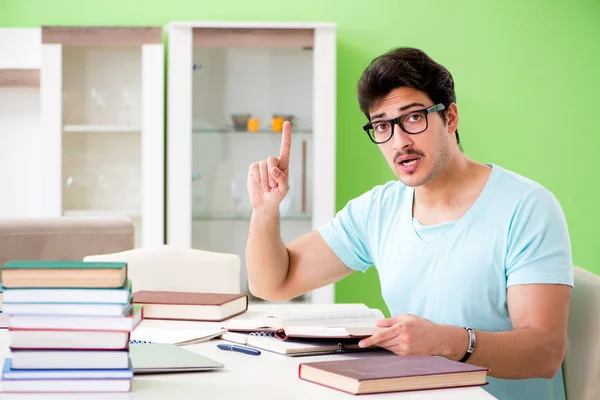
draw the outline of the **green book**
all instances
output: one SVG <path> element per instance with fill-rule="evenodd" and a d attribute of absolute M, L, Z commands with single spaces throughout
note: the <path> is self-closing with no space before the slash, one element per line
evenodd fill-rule
<path fill-rule="evenodd" d="M 2 285 L 6 288 L 119 288 L 124 286 L 127 280 L 127 262 L 100 262 L 96 261 L 92 262 L 60 260 L 10 260 L 1 267 Z"/>

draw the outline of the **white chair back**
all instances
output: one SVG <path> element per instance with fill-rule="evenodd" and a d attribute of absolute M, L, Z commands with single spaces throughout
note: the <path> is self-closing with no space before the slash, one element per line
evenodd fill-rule
<path fill-rule="evenodd" d="M 241 290 L 240 278 L 241 260 L 239 256 L 232 254 L 218 253 L 195 249 L 179 248 L 168 245 L 151 248 L 141 248 L 117 253 L 102 255 L 93 255 L 85 257 L 85 261 L 122 261 L 128 263 L 128 276 L 132 283 L 133 291 L 148 290 L 210 293 L 227 293 L 238 294 Z"/>
<path fill-rule="evenodd" d="M 575 280 L 573 294 L 570 306 L 568 328 L 568 341 L 567 350 L 563 366 L 567 400 L 595 400 L 600 399 L 600 277 L 579 267 L 573 267 Z"/>

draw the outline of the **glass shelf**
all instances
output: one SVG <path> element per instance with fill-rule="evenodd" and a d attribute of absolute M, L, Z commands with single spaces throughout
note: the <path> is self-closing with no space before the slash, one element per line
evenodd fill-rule
<path fill-rule="evenodd" d="M 193 130 L 193 134 L 205 134 L 209 135 L 214 134 L 239 135 L 250 136 L 248 135 L 265 136 L 280 136 L 282 132 L 275 132 L 266 129 L 255 132 L 245 131 L 238 131 L 229 128 L 217 129 L 198 128 Z M 292 127 L 292 134 L 312 135 L 312 130 L 308 129 L 296 129 Z"/>
<path fill-rule="evenodd" d="M 192 216 L 194 221 L 250 221 L 251 213 L 196 213 Z M 308 214 L 301 214 L 298 213 L 294 214 L 287 214 L 279 217 L 281 221 L 305 221 L 309 222 L 312 221 L 312 215 Z"/>
<path fill-rule="evenodd" d="M 117 125 L 63 125 L 63 132 L 78 132 L 82 133 L 91 132 L 115 133 L 134 132 L 141 132 L 141 126 Z"/>

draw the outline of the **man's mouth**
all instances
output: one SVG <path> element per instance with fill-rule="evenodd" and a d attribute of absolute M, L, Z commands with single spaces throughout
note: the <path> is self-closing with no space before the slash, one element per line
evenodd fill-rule
<path fill-rule="evenodd" d="M 416 158 L 405 159 L 399 162 L 401 165 L 406 166 L 410 166 L 416 164 L 419 160 L 420 158 L 418 157 L 414 157 Z"/>
<path fill-rule="evenodd" d="M 405 173 L 412 173 L 416 171 L 420 164 L 421 158 L 422 157 L 414 156 L 409 156 L 397 162 L 398 165 L 401 170 Z"/>

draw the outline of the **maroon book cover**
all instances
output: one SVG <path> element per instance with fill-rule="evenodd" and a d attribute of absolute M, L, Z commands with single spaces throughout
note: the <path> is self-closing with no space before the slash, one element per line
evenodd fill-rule
<path fill-rule="evenodd" d="M 480 383 L 458 383 L 454 384 L 448 381 L 442 384 L 435 379 L 440 376 L 450 374 L 487 373 L 490 369 L 482 367 L 450 360 L 441 357 L 427 356 L 403 356 L 389 355 L 375 357 L 344 360 L 313 362 L 300 364 L 298 372 L 300 379 L 343 391 L 355 394 L 377 393 L 407 390 L 420 390 L 466 386 L 482 386 L 486 384 L 485 380 Z M 384 390 L 382 387 L 369 390 L 356 387 L 340 386 L 340 381 L 329 378 L 318 378 L 314 377 L 308 378 L 304 375 L 310 368 L 347 378 L 359 384 L 363 382 L 393 380 L 404 378 L 409 379 L 413 378 L 431 376 L 431 382 L 420 381 L 417 388 L 407 388 L 401 384 L 388 386 Z"/>
<path fill-rule="evenodd" d="M 360 359 L 318 362 L 306 363 L 300 365 L 300 369 L 304 365 L 360 381 L 379 379 L 409 377 L 470 372 L 486 371 L 489 369 L 473 365 L 452 361 L 442 357 L 424 356 L 383 356 Z"/>

